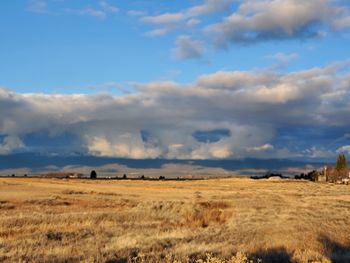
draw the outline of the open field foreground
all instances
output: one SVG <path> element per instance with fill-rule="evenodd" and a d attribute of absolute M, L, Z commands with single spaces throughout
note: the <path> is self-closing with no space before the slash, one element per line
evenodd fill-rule
<path fill-rule="evenodd" d="M 230 262 L 246 262 L 243 255 L 255 261 L 260 258 L 263 262 L 350 262 L 350 186 L 329 184 L 320 184 L 304 181 L 282 180 L 218 179 L 199 181 L 128 181 L 69 180 L 18 178 L 0 178 L 0 262 L 194 262 L 199 259 L 215 262 L 222 262 L 214 258 L 226 259 Z M 214 259 L 205 258 L 207 253 L 211 253 Z"/>

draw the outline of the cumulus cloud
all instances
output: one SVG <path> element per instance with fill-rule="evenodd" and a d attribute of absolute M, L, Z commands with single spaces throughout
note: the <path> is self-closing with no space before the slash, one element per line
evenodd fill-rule
<path fill-rule="evenodd" d="M 350 28 L 350 14 L 348 14 L 348 15 L 335 20 L 333 26 L 334 24 L 335 29 L 339 30 L 343 29 Z"/>
<path fill-rule="evenodd" d="M 174 51 L 175 58 L 180 59 L 188 59 L 199 58 L 203 56 L 204 50 L 203 43 L 199 41 L 195 40 L 188 36 L 181 36 L 177 38 L 176 43 L 176 47 Z"/>
<path fill-rule="evenodd" d="M 248 151 L 255 152 L 260 152 L 264 151 L 273 150 L 274 148 L 274 146 L 270 144 L 263 144 L 265 145 L 254 147 L 248 148 Z"/>
<path fill-rule="evenodd" d="M 220 159 L 224 159 L 229 157 L 233 154 L 232 150 L 229 145 L 227 145 L 220 143 L 216 143 L 212 145 L 210 144 L 205 144 L 201 145 L 191 153 L 191 159 L 209 159 L 213 158 Z"/>
<path fill-rule="evenodd" d="M 329 149 L 325 148 L 324 142 L 330 142 L 349 131 L 350 97 L 350 75 L 345 63 L 336 63 L 325 67 L 287 73 L 279 73 L 271 71 L 222 71 L 200 76 L 191 83 L 185 84 L 170 82 L 139 83 L 134 85 L 135 92 L 117 96 L 106 94 L 75 94 L 71 95 L 23 94 L 0 88 L 0 139 L 1 154 L 9 153 L 17 149 L 32 150 L 28 135 L 39 134 L 48 134 L 47 138 L 60 138 L 64 134 L 70 134 L 80 145 L 68 142 L 64 148 L 100 156 L 112 156 L 136 158 L 184 158 L 204 159 L 208 158 L 279 157 L 319 157 L 324 149 L 334 155 L 339 146 Z M 336 134 L 326 132 L 316 139 L 315 134 L 328 129 L 336 129 Z M 310 136 L 300 141 L 295 127 L 302 131 L 303 136 Z M 40 148 L 46 149 L 45 143 L 39 144 Z M 348 145 L 345 140 L 341 145 Z"/>
<path fill-rule="evenodd" d="M 162 36 L 165 35 L 173 29 L 170 27 L 166 27 L 164 28 L 160 28 L 149 31 L 145 33 L 145 36 L 154 37 Z"/>
<path fill-rule="evenodd" d="M 82 15 L 86 15 L 95 17 L 100 18 L 104 18 L 106 17 L 106 13 L 102 10 L 96 9 L 91 7 L 87 7 L 79 11 L 79 14 Z"/>
<path fill-rule="evenodd" d="M 145 14 L 145 12 L 144 11 L 136 10 L 129 10 L 128 12 L 127 10 L 127 14 L 130 16 L 137 16 L 135 17 L 144 16 Z"/>
<path fill-rule="evenodd" d="M 114 137 L 108 139 L 101 137 L 94 137 L 88 140 L 89 144 L 88 145 L 89 152 L 95 155 L 109 156 L 113 157 L 114 156 L 122 157 L 139 159 L 148 158 L 155 158 L 160 156 L 160 151 L 158 148 L 146 147 L 146 144 L 142 140 L 140 133 L 136 134 L 125 133 Z"/>
<path fill-rule="evenodd" d="M 153 28 L 145 33 L 146 36 L 156 37 L 165 35 L 171 32 L 178 31 L 177 33 L 181 35 L 186 34 L 206 42 L 206 46 L 228 49 L 232 44 L 245 45 L 249 45 L 269 41 L 300 40 L 322 38 L 326 37 L 333 32 L 343 31 L 350 28 L 350 9 L 345 5 L 341 5 L 341 1 L 325 0 L 302 1 L 292 0 L 244 0 L 240 1 L 224 0 L 205 0 L 201 3 L 175 12 L 167 12 L 154 15 L 147 15 L 139 16 L 139 21 L 149 25 Z M 277 68 L 286 66 L 291 61 L 297 59 L 297 54 L 293 53 L 289 54 L 281 53 L 270 55 L 280 62 L 273 67 Z M 213 16 L 213 19 L 198 19 L 208 14 L 221 13 L 221 15 Z M 196 30 L 201 24 L 202 26 L 201 31 Z"/>
<path fill-rule="evenodd" d="M 47 0 L 32 0 L 28 2 L 27 11 L 35 13 L 48 14 L 68 14 L 86 16 L 91 16 L 96 18 L 105 19 L 108 15 L 115 14 L 119 12 L 119 8 L 116 6 L 111 4 L 105 0 L 98 0 L 94 5 L 90 5 L 83 7 L 74 9 L 63 7 L 64 1 L 55 1 L 50 3 L 50 8 Z"/>
<path fill-rule="evenodd" d="M 331 151 L 333 150 L 323 148 L 322 146 L 313 146 L 313 147 L 306 149 L 305 152 L 306 155 L 311 157 L 312 158 L 331 158 L 334 154 L 335 153 Z"/>
<path fill-rule="evenodd" d="M 12 135 L 8 136 L 7 136 L 4 138 L 2 143 L 0 143 L 0 154 L 7 154 L 12 152 L 12 151 L 20 149 L 24 147 L 24 145 L 22 141 L 16 136 L 10 136 Z"/>
<path fill-rule="evenodd" d="M 98 6 L 94 7 L 89 6 L 80 10 L 77 11 L 77 13 L 81 15 L 85 15 L 94 17 L 99 18 L 105 18 L 110 14 L 115 14 L 119 12 L 119 11 L 118 7 L 115 6 L 110 4 L 106 1 L 101 0 L 99 1 L 98 2 Z M 74 10 L 72 10 L 73 12 L 74 14 Z"/>
<path fill-rule="evenodd" d="M 43 0 L 32 0 L 28 2 L 27 11 L 35 13 L 40 13 L 42 14 L 47 13 L 49 12 L 48 5 L 47 1 Z"/>
<path fill-rule="evenodd" d="M 158 15 L 144 16 L 141 19 L 141 21 L 146 23 L 158 25 L 177 23 L 189 18 L 197 17 L 203 15 L 227 10 L 233 1 L 231 0 L 205 0 L 202 4 L 194 6 L 184 10 L 174 13 L 163 13 Z"/>
<path fill-rule="evenodd" d="M 169 12 L 156 15 L 145 15 L 140 17 L 140 21 L 147 24 L 149 24 L 158 27 L 144 34 L 150 36 L 161 36 L 166 34 L 172 31 L 186 27 L 190 28 L 195 27 L 199 25 L 201 21 L 197 17 L 213 13 L 220 12 L 228 10 L 233 0 L 204 0 L 201 4 L 193 6 L 178 12 L 169 13 Z"/>
<path fill-rule="evenodd" d="M 105 12 L 112 13 L 117 13 L 119 12 L 119 8 L 115 6 L 108 3 L 107 1 L 101 0 L 100 2 L 99 0 L 99 5 L 103 11 L 104 10 Z"/>
<path fill-rule="evenodd" d="M 277 53 L 268 55 L 265 57 L 276 60 L 281 63 L 286 64 L 290 62 L 299 58 L 299 54 L 295 53 L 287 53 L 279 52 Z"/>
<path fill-rule="evenodd" d="M 153 16 L 145 16 L 141 18 L 141 21 L 146 23 L 160 25 L 175 23 L 176 23 L 184 19 L 185 16 L 181 13 L 164 13 L 164 14 Z"/>
<path fill-rule="evenodd" d="M 350 154 L 350 145 L 345 145 L 337 149 L 337 153 L 345 153 Z"/>
<path fill-rule="evenodd" d="M 200 24 L 202 22 L 198 19 L 191 18 L 193 19 L 189 19 L 186 23 L 187 26 L 191 28 L 192 27 L 194 27 Z"/>
<path fill-rule="evenodd" d="M 205 0 L 202 4 L 194 6 L 184 11 L 184 13 L 188 16 L 201 16 L 201 15 L 213 13 L 225 11 L 229 9 L 231 4 L 234 0 Z"/>
<path fill-rule="evenodd" d="M 216 44 L 221 47 L 226 47 L 231 43 L 240 43 L 249 44 L 261 41 L 272 40 L 298 39 L 313 38 L 323 36 L 326 31 L 330 28 L 345 28 L 348 24 L 347 8 L 336 5 L 333 1 L 327 0 L 302 1 L 290 0 L 278 0 L 250 1 L 246 0 L 241 3 L 236 11 L 219 23 L 210 26 L 206 28 L 206 32 L 215 38 Z"/>

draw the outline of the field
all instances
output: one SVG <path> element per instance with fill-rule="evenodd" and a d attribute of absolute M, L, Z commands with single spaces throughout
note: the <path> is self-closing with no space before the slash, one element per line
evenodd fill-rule
<path fill-rule="evenodd" d="M 319 184 L 305 181 L 285 180 L 217 179 L 197 181 L 188 181 L 72 180 L 21 178 L 0 178 L 0 262 L 194 262 L 200 259 L 210 262 L 220 262 L 232 258 L 231 262 L 245 262 L 244 255 L 255 262 L 299 262 L 350 262 L 350 186 L 329 184 Z M 208 258 L 207 253 L 211 253 L 212 260 Z"/>

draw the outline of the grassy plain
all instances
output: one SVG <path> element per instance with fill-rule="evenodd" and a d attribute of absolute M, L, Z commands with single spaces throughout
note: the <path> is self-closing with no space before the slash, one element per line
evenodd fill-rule
<path fill-rule="evenodd" d="M 264 262 L 350 262 L 350 186 L 327 184 L 320 184 L 304 181 L 282 180 L 218 179 L 198 181 L 188 181 L 70 180 L 23 178 L 0 178 L 0 262 L 177 262 L 194 262 L 210 253 L 216 258 L 228 259 L 240 252 L 255 260 L 260 259 Z M 244 259 L 233 258 L 231 262 L 244 262 Z M 208 262 L 220 262 L 208 258 Z"/>

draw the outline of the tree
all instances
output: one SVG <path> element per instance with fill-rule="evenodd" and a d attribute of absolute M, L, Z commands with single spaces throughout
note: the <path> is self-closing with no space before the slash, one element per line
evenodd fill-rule
<path fill-rule="evenodd" d="M 345 155 L 344 154 L 340 154 L 337 159 L 336 166 L 337 167 L 335 167 L 337 171 L 347 170 L 348 168 L 348 166 Z"/>
<path fill-rule="evenodd" d="M 97 174 L 95 170 L 92 170 L 90 174 L 90 179 L 96 179 L 97 178 Z"/>

